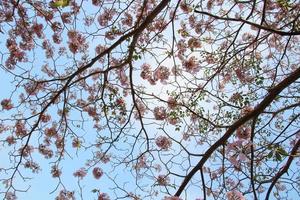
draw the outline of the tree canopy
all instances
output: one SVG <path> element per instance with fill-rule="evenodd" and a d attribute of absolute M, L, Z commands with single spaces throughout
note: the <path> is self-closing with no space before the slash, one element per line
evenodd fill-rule
<path fill-rule="evenodd" d="M 0 197 L 8 200 L 23 199 L 26 193 L 33 195 L 37 185 L 33 182 L 36 177 L 45 184 L 47 193 L 43 194 L 43 198 L 60 200 L 87 199 L 110 200 L 115 199 L 137 199 L 190 200 L 223 199 L 234 200 L 257 199 L 300 199 L 300 85 L 300 2 L 296 0 L 82 0 L 1 0 L 0 5 L 1 102 L 0 119 Z"/>

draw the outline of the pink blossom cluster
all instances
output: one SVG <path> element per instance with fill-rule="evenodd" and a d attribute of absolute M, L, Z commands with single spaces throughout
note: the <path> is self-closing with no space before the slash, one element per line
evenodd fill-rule
<path fill-rule="evenodd" d="M 51 171 L 52 177 L 56 178 L 61 176 L 62 173 L 60 169 L 57 168 L 59 167 L 55 165 L 51 167 Z"/>
<path fill-rule="evenodd" d="M 83 35 L 74 30 L 70 30 L 68 33 L 69 42 L 68 40 L 69 48 L 69 50 L 74 54 L 80 52 L 85 52 L 85 51 L 88 47 L 88 43 L 87 45 L 86 40 Z"/>
<path fill-rule="evenodd" d="M 98 22 L 100 25 L 100 26 L 104 27 L 108 25 L 108 23 L 112 20 L 114 15 L 116 14 L 116 10 L 114 9 L 107 9 L 105 8 L 103 12 L 103 13 L 98 16 Z"/>
<path fill-rule="evenodd" d="M 69 24 L 73 21 L 72 20 L 71 14 L 73 14 L 69 12 L 65 12 L 61 14 L 61 18 L 63 23 L 65 24 Z"/>
<path fill-rule="evenodd" d="M 130 27 L 130 25 L 131 27 L 133 22 L 133 18 L 127 11 L 124 15 L 124 17 L 121 22 L 123 25 L 126 25 Z"/>
<path fill-rule="evenodd" d="M 106 193 L 101 193 L 98 195 L 98 199 L 96 200 L 110 200 L 110 198 L 108 194 Z"/>
<path fill-rule="evenodd" d="M 159 66 L 155 71 L 153 74 L 153 78 L 155 81 L 160 80 L 160 82 L 165 83 L 166 83 L 166 82 L 168 79 L 170 75 L 170 71 L 167 67 L 163 66 Z"/>
<path fill-rule="evenodd" d="M 92 172 L 94 177 L 96 178 L 94 179 L 100 179 L 102 177 L 103 173 L 102 169 L 98 167 L 95 167 Z"/>
<path fill-rule="evenodd" d="M 52 126 L 54 127 L 48 128 L 46 128 L 45 131 L 45 135 L 48 137 L 53 137 L 57 135 L 57 132 L 56 127 Z"/>
<path fill-rule="evenodd" d="M 42 46 L 45 51 L 46 55 L 46 58 L 50 58 L 53 57 L 54 52 L 53 51 L 54 48 L 53 47 L 50 43 L 49 40 L 45 40 L 42 42 Z"/>
<path fill-rule="evenodd" d="M 236 70 L 235 68 L 235 73 L 237 77 L 242 83 L 249 82 L 253 79 L 252 78 L 250 74 L 243 69 L 239 68 L 237 68 Z"/>
<path fill-rule="evenodd" d="M 138 171 L 143 168 L 146 168 L 147 166 L 146 160 L 146 156 L 144 155 L 142 155 L 138 160 L 135 166 L 133 167 Z"/>
<path fill-rule="evenodd" d="M 33 173 L 38 173 L 40 169 L 40 166 L 36 163 L 32 161 L 29 161 L 29 160 L 25 162 L 24 167 L 25 168 L 31 169 Z"/>
<path fill-rule="evenodd" d="M 40 154 L 44 155 L 46 159 L 47 158 L 51 158 L 53 156 L 53 152 L 50 148 L 43 144 L 40 144 L 38 148 Z"/>
<path fill-rule="evenodd" d="M 103 4 L 103 0 L 92 0 L 92 4 L 95 6 L 100 6 L 101 4 L 102 2 Z"/>
<path fill-rule="evenodd" d="M 100 159 L 101 162 L 105 164 L 109 162 L 110 160 L 110 155 L 106 154 L 105 154 L 102 152 L 97 152 L 96 155 L 97 158 Z"/>
<path fill-rule="evenodd" d="M 16 139 L 12 136 L 8 136 L 5 141 L 7 142 L 9 146 L 16 143 Z"/>
<path fill-rule="evenodd" d="M 188 72 L 192 73 L 196 73 L 200 71 L 200 66 L 199 62 L 196 58 L 195 56 L 191 56 L 190 58 L 184 61 L 183 62 L 183 66 L 186 70 Z"/>
<path fill-rule="evenodd" d="M 27 145 L 24 147 L 19 148 L 19 151 L 20 155 L 24 156 L 22 157 L 27 157 L 33 153 L 34 149 L 34 147 L 30 145 Z"/>
<path fill-rule="evenodd" d="M 51 116 L 48 114 L 42 114 L 41 117 L 41 122 L 46 123 L 50 121 L 51 120 Z"/>
<path fill-rule="evenodd" d="M 166 110 L 164 107 L 160 106 L 161 107 L 155 107 L 154 110 L 154 116 L 156 120 L 162 120 L 166 119 L 167 115 Z"/>
<path fill-rule="evenodd" d="M 192 49 L 199 48 L 201 48 L 201 43 L 199 39 L 194 38 L 190 38 L 188 41 L 188 47 Z"/>
<path fill-rule="evenodd" d="M 175 98 L 173 97 L 169 97 L 168 100 L 168 108 L 173 109 L 174 109 L 178 106 L 175 104 L 177 103 Z"/>
<path fill-rule="evenodd" d="M 66 190 L 62 190 L 58 193 L 60 194 L 54 199 L 57 200 L 75 200 L 74 194 L 73 190 L 72 192 Z"/>
<path fill-rule="evenodd" d="M 228 200 L 245 200 L 245 198 L 242 193 L 236 190 L 231 191 L 227 192 L 227 193 L 226 195 Z"/>
<path fill-rule="evenodd" d="M 246 140 L 250 138 L 251 136 L 251 129 L 250 127 L 246 127 L 242 126 L 243 127 L 239 127 L 236 132 L 236 135 L 238 139 L 244 139 Z"/>
<path fill-rule="evenodd" d="M 11 192 L 7 192 L 5 196 L 5 200 L 17 200 L 17 195 L 16 197 L 15 193 Z"/>
<path fill-rule="evenodd" d="M 159 136 L 158 139 L 157 137 L 155 142 L 157 146 L 163 150 L 167 150 L 171 147 L 172 143 L 172 141 L 168 138 L 165 136 Z"/>
<path fill-rule="evenodd" d="M 35 22 L 34 24 L 33 22 L 32 29 L 33 33 L 35 33 L 36 34 L 38 38 L 43 38 L 44 37 L 43 28 L 43 24 L 39 24 Z"/>
<path fill-rule="evenodd" d="M 227 144 L 227 148 L 226 153 L 229 157 L 229 161 L 238 169 L 240 168 L 241 163 L 247 161 L 248 159 L 246 155 L 250 153 L 251 149 L 251 144 L 249 141 L 241 139 L 240 139 L 233 142 Z"/>
<path fill-rule="evenodd" d="M 160 175 L 157 177 L 157 181 L 158 185 L 165 186 L 167 186 L 169 184 L 170 178 L 168 176 L 164 175 Z"/>
<path fill-rule="evenodd" d="M 77 178 L 83 179 L 87 174 L 87 173 L 86 169 L 82 168 L 80 168 L 80 169 L 73 173 L 74 177 L 79 177 Z"/>
<path fill-rule="evenodd" d="M 27 94 L 32 96 L 35 95 L 40 91 L 44 89 L 45 85 L 45 84 L 35 82 L 31 81 L 27 83 L 24 86 L 24 88 Z"/>
<path fill-rule="evenodd" d="M 17 121 L 15 125 L 15 132 L 16 136 L 21 137 L 25 136 L 27 133 L 27 131 L 25 125 L 22 121 Z"/>
<path fill-rule="evenodd" d="M 167 120 L 170 124 L 175 125 L 179 123 L 180 121 L 180 120 L 177 116 L 171 115 L 167 118 Z"/>
<path fill-rule="evenodd" d="M 74 138 L 72 141 L 72 147 L 75 148 L 80 148 L 81 144 L 81 142 L 78 138 Z"/>
<path fill-rule="evenodd" d="M 136 99 L 136 104 L 137 108 L 139 111 L 140 112 L 136 111 L 135 112 L 135 119 L 139 119 L 139 118 L 144 116 L 147 110 L 146 111 L 146 106 L 144 104 L 140 99 Z"/>
<path fill-rule="evenodd" d="M 14 69 L 17 62 L 25 62 L 27 60 L 25 52 L 20 49 L 17 44 L 15 40 L 11 39 L 8 39 L 6 44 L 7 48 L 8 49 L 10 53 L 9 56 L 6 61 L 5 64 L 8 69 Z"/>
<path fill-rule="evenodd" d="M 3 99 L 1 102 L 2 109 L 5 110 L 9 110 L 13 108 L 13 103 L 12 105 L 11 99 Z"/>

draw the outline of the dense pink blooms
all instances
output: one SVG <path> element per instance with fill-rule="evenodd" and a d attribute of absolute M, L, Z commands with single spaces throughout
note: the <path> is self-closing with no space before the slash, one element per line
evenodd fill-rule
<path fill-rule="evenodd" d="M 60 169 L 57 169 L 59 168 L 55 165 L 51 167 L 51 171 L 52 177 L 56 178 L 61 176 L 62 173 Z"/>
<path fill-rule="evenodd" d="M 227 192 L 227 193 L 226 195 L 228 200 L 245 200 L 245 198 L 242 193 L 241 193 L 238 191 L 235 190 L 231 191 Z"/>
<path fill-rule="evenodd" d="M 57 133 L 56 127 L 52 127 L 50 128 L 46 128 L 45 131 L 45 135 L 49 137 L 52 137 L 58 134 Z"/>
<path fill-rule="evenodd" d="M 154 116 L 156 120 L 162 120 L 166 119 L 167 115 L 166 113 L 166 109 L 163 107 L 155 107 L 154 110 Z"/>
<path fill-rule="evenodd" d="M 239 127 L 236 132 L 236 136 L 240 139 L 249 139 L 251 135 L 251 128 L 247 127 Z"/>
<path fill-rule="evenodd" d="M 170 71 L 167 67 L 163 66 L 159 66 L 161 67 L 158 67 L 156 71 L 153 73 L 154 79 L 155 80 L 159 80 L 163 83 L 166 83 L 166 79 L 167 81 L 170 75 Z"/>
<path fill-rule="evenodd" d="M 51 120 L 51 116 L 47 114 L 42 114 L 41 117 L 41 122 L 46 123 L 50 121 Z"/>
<path fill-rule="evenodd" d="M 98 21 L 101 27 L 102 25 L 103 27 L 108 25 L 108 24 L 112 19 L 113 17 L 116 13 L 115 9 L 104 9 L 103 13 L 100 16 L 99 14 Z"/>
<path fill-rule="evenodd" d="M 121 22 L 122 22 L 123 25 L 132 26 L 133 21 L 133 17 L 127 12 L 124 14 L 125 18 L 123 18 Z"/>
<path fill-rule="evenodd" d="M 17 200 L 17 195 L 16 197 L 15 193 L 11 192 L 7 192 L 5 198 L 7 200 Z"/>
<path fill-rule="evenodd" d="M 195 56 L 191 56 L 191 57 L 183 62 L 183 65 L 187 72 L 194 73 L 199 72 L 200 68 L 199 62 L 196 58 Z"/>
<path fill-rule="evenodd" d="M 155 142 L 158 147 L 164 150 L 168 150 L 171 146 L 172 145 L 172 141 L 168 138 L 165 136 L 159 136 L 156 140 Z"/>
<path fill-rule="evenodd" d="M 148 79 L 152 78 L 151 66 L 148 64 L 144 63 L 141 68 L 142 68 L 142 70 L 140 76 L 144 79 L 148 80 Z"/>
<path fill-rule="evenodd" d="M 93 170 L 93 175 L 96 179 L 100 179 L 102 177 L 103 173 L 102 169 L 98 167 L 95 167 Z"/>
<path fill-rule="evenodd" d="M 15 125 L 15 130 L 16 128 L 15 132 L 16 136 L 17 136 L 21 137 L 26 135 L 27 133 L 27 131 L 24 123 L 20 121 L 17 121 Z"/>
<path fill-rule="evenodd" d="M 196 48 L 201 48 L 201 43 L 199 39 L 194 38 L 190 38 L 188 41 L 188 44 L 189 48 L 193 49 Z"/>
<path fill-rule="evenodd" d="M 70 30 L 68 33 L 69 40 L 68 42 L 69 46 L 69 50 L 73 53 L 84 52 L 88 47 L 88 43 L 87 45 L 86 40 L 82 34 L 74 30 Z"/>
<path fill-rule="evenodd" d="M 173 97 L 169 97 L 168 100 L 168 107 L 171 109 L 175 109 L 177 105 L 175 104 L 177 103 L 175 98 Z"/>
<path fill-rule="evenodd" d="M 52 158 L 53 154 L 53 150 L 52 150 L 47 146 L 43 144 L 40 144 L 38 148 L 40 154 L 41 152 L 42 156 L 43 154 L 45 158 Z"/>
<path fill-rule="evenodd" d="M 68 24 L 70 24 L 72 21 L 71 13 L 70 12 L 66 12 L 61 14 L 61 18 L 63 22 L 63 23 Z"/>
<path fill-rule="evenodd" d="M 9 110 L 13 108 L 13 103 L 12 105 L 11 99 L 3 99 L 1 102 L 2 109 L 7 110 Z"/>

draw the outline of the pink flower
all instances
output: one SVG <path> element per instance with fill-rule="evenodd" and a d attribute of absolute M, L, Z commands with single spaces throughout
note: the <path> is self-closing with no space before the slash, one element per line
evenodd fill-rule
<path fill-rule="evenodd" d="M 192 38 L 188 40 L 188 44 L 189 48 L 193 49 L 196 48 L 201 48 L 201 43 L 199 39 Z"/>
<path fill-rule="evenodd" d="M 102 177 L 103 173 L 102 169 L 98 167 L 95 167 L 93 170 L 93 175 L 95 178 L 96 179 L 100 179 Z"/>
<path fill-rule="evenodd" d="M 170 75 L 170 72 L 168 68 L 164 66 L 161 66 L 154 72 L 153 77 L 154 75 L 154 80 L 159 80 L 163 83 L 165 83 L 166 79 L 167 81 Z"/>
<path fill-rule="evenodd" d="M 83 35 L 74 30 L 70 30 L 68 33 L 69 40 L 68 42 L 69 46 L 69 50 L 73 53 L 84 52 L 88 47 L 88 43 L 87 45 L 86 40 Z"/>
<path fill-rule="evenodd" d="M 75 148 L 80 148 L 81 144 L 81 142 L 78 138 L 74 138 L 72 142 L 72 147 Z"/>
<path fill-rule="evenodd" d="M 85 169 L 84 168 L 80 168 L 80 169 L 73 173 L 74 176 L 80 178 L 81 179 L 85 177 L 87 173 Z"/>
<path fill-rule="evenodd" d="M 55 164 L 53 167 L 52 165 L 51 171 L 52 177 L 56 178 L 61 176 L 61 172 L 62 173 L 60 169 L 58 169 L 58 168 Z"/>
<path fill-rule="evenodd" d="M 98 197 L 98 200 L 110 200 L 110 198 L 107 193 L 100 193 Z"/>
<path fill-rule="evenodd" d="M 159 175 L 157 179 L 158 185 L 164 186 L 168 185 L 169 181 L 170 181 L 169 177 L 168 177 L 165 175 Z"/>
<path fill-rule="evenodd" d="M 171 147 L 172 143 L 172 141 L 168 138 L 165 136 L 159 136 L 156 140 L 156 145 L 162 149 L 163 150 L 167 150 Z"/>
<path fill-rule="evenodd" d="M 125 18 L 121 20 L 123 21 L 121 21 L 123 25 L 132 26 L 133 19 L 131 15 L 130 14 L 126 12 L 124 15 L 125 15 Z"/>
<path fill-rule="evenodd" d="M 154 110 L 154 115 L 156 120 L 162 120 L 166 119 L 167 116 L 166 111 L 164 107 L 155 107 Z"/>
<path fill-rule="evenodd" d="M 45 133 L 45 135 L 49 137 L 53 137 L 53 136 L 57 135 L 56 127 L 52 127 L 50 128 L 46 128 Z"/>
<path fill-rule="evenodd" d="M 168 106 L 171 110 L 172 109 L 176 108 L 176 99 L 172 97 L 169 97 L 168 100 Z"/>
<path fill-rule="evenodd" d="M 41 117 L 41 122 L 46 123 L 50 121 L 51 120 L 51 116 L 47 114 L 43 114 Z"/>
<path fill-rule="evenodd" d="M 102 26 L 107 26 L 110 21 L 111 21 L 113 17 L 116 13 L 115 9 L 105 9 L 103 13 L 100 16 L 99 14 L 98 21 L 101 27 Z"/>
<path fill-rule="evenodd" d="M 27 133 L 27 131 L 24 123 L 20 121 L 17 121 L 17 123 L 15 125 L 16 130 L 15 131 L 16 136 L 17 136 L 21 137 L 26 135 Z"/>
<path fill-rule="evenodd" d="M 100 6 L 100 5 L 102 2 L 102 0 L 92 0 L 92 4 L 95 6 Z"/>
<path fill-rule="evenodd" d="M 7 110 L 9 110 L 13 108 L 13 103 L 12 105 L 11 99 L 3 99 L 1 102 L 2 109 Z"/>
<path fill-rule="evenodd" d="M 245 198 L 241 192 L 235 190 L 231 191 L 227 192 L 227 193 L 226 195 L 228 200 L 245 200 Z"/>
<path fill-rule="evenodd" d="M 16 143 L 16 141 L 14 137 L 13 136 L 9 136 L 6 138 L 6 142 L 7 142 L 9 146 Z"/>
<path fill-rule="evenodd" d="M 236 132 L 236 136 L 240 139 L 249 139 L 251 135 L 251 129 L 248 127 L 239 127 Z"/>
<path fill-rule="evenodd" d="M 200 68 L 199 62 L 197 60 L 195 56 L 191 56 L 188 60 L 184 61 L 183 64 L 184 68 L 188 71 L 186 72 L 194 73 L 199 72 Z"/>

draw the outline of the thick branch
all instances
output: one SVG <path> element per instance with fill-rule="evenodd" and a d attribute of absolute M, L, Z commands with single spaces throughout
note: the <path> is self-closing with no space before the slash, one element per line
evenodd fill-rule
<path fill-rule="evenodd" d="M 257 105 L 255 109 L 251 112 L 242 117 L 234 123 L 232 125 L 220 139 L 216 142 L 207 150 L 202 158 L 199 162 L 188 174 L 183 181 L 175 194 L 175 196 L 180 196 L 180 195 L 183 191 L 191 179 L 195 174 L 198 171 L 203 167 L 205 163 L 212 154 L 217 149 L 222 145 L 226 143 L 229 138 L 234 132 L 236 129 L 254 117 L 257 116 L 264 111 L 264 110 L 276 97 L 283 90 L 298 79 L 299 77 L 300 79 L 300 68 L 299 68 L 293 72 L 276 86 L 269 90 L 269 93 L 260 104 Z"/>

